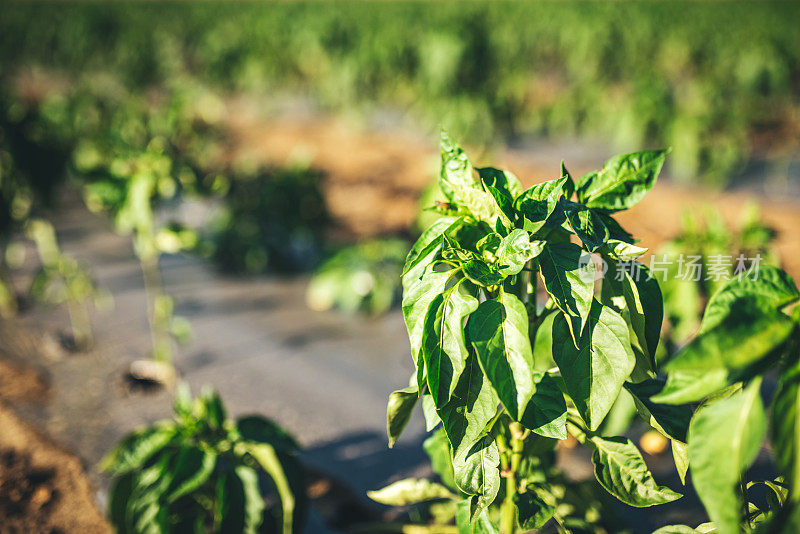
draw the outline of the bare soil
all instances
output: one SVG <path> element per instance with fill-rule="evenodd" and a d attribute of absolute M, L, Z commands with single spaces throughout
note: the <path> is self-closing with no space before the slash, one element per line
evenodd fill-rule
<path fill-rule="evenodd" d="M 340 229 L 351 236 L 368 237 L 407 232 L 419 214 L 419 194 L 434 181 L 438 167 L 437 141 L 406 130 L 391 131 L 355 125 L 350 121 L 316 117 L 300 118 L 293 116 L 263 117 L 243 102 L 230 102 L 227 123 L 231 137 L 232 159 L 282 165 L 300 162 L 325 172 L 325 197 L 330 212 Z M 716 207 L 732 228 L 737 227 L 743 209 L 755 196 L 747 192 L 717 192 L 698 186 L 683 186 L 662 179 L 642 202 L 619 215 L 620 222 L 635 233 L 652 252 L 679 232 L 684 211 Z M 599 167 L 612 154 L 596 147 L 578 148 L 556 145 L 552 151 L 546 147 L 533 150 L 500 150 L 490 154 L 468 149 L 478 164 L 498 166 L 510 170 L 527 186 L 555 177 L 563 155 L 573 175 L 579 175 Z M 800 278 L 800 206 L 800 199 L 785 196 L 754 198 L 761 206 L 763 220 L 778 232 L 776 247 L 786 270 L 796 279 Z M 565 155 L 560 149 L 575 153 Z"/>
<path fill-rule="evenodd" d="M 0 533 L 60 533 L 77 532 L 89 534 L 111 532 L 110 528 L 95 505 L 93 490 L 78 458 L 64 451 L 55 443 L 21 421 L 4 401 L 17 402 L 41 402 L 47 400 L 49 389 L 47 381 L 39 372 L 24 365 L 4 358 L 0 356 L 0 458 Z"/>

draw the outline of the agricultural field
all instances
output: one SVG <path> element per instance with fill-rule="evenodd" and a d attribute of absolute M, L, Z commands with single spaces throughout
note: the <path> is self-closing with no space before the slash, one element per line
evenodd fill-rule
<path fill-rule="evenodd" d="M 800 275 L 800 5 L 790 2 L 392 2 L 168 3 L 4 3 L 0 8 L 0 532 L 523 533 L 791 533 L 800 531 L 800 293 L 795 282 Z"/>

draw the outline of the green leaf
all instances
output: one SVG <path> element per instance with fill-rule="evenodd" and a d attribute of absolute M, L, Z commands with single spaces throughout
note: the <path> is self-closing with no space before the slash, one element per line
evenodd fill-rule
<path fill-rule="evenodd" d="M 437 411 L 454 451 L 466 441 L 466 446 L 470 446 L 482 436 L 488 423 L 496 414 L 499 401 L 495 392 L 481 369 L 476 355 L 472 352 L 468 357 L 464 371 L 459 378 L 457 386 L 449 402 Z"/>
<path fill-rule="evenodd" d="M 663 403 L 678 404 L 697 401 L 727 384 L 730 376 L 734 376 L 736 372 L 752 366 L 782 350 L 784 344 L 797 326 L 786 315 L 774 311 L 766 312 L 751 304 L 748 299 L 737 299 L 731 305 L 731 312 L 712 328 L 697 337 L 666 364 L 665 368 L 669 373 L 665 389 L 652 400 Z"/>
<path fill-rule="evenodd" d="M 688 438 L 690 465 L 693 483 L 711 519 L 722 533 L 738 533 L 742 506 L 737 490 L 741 474 L 756 457 L 766 432 L 767 422 L 760 396 L 761 379 L 756 379 L 744 390 L 722 399 L 710 402 L 698 409 L 691 421 Z"/>
<path fill-rule="evenodd" d="M 259 415 L 250 415 L 239 418 L 236 423 L 237 430 L 243 439 L 250 441 L 270 444 L 279 450 L 287 452 L 295 452 L 300 448 L 292 436 L 288 434 L 285 430 L 275 423 L 264 417 Z"/>
<path fill-rule="evenodd" d="M 602 302 L 613 307 L 629 324 L 633 351 L 636 357 L 636 366 L 633 373 L 633 379 L 639 381 L 651 377 L 656 366 L 655 355 L 659 339 L 661 326 L 663 319 L 663 300 L 657 281 L 649 278 L 649 272 L 645 266 L 637 264 L 633 267 L 637 270 L 632 273 L 627 268 L 606 257 L 610 269 L 614 269 L 613 277 L 610 272 L 603 278 L 601 296 Z"/>
<path fill-rule="evenodd" d="M 539 241 L 532 243 L 527 232 L 519 229 L 514 229 L 500 243 L 496 252 L 497 257 L 496 264 L 498 271 L 505 276 L 517 275 L 523 268 L 527 262 L 540 254 L 543 249 L 544 242 Z"/>
<path fill-rule="evenodd" d="M 433 472 L 437 474 L 445 485 L 454 491 L 458 490 L 454 478 L 453 459 L 451 446 L 444 429 L 439 429 L 423 442 L 423 448 L 430 459 Z"/>
<path fill-rule="evenodd" d="M 610 256 L 615 259 L 622 261 L 632 261 L 638 258 L 647 252 L 648 248 L 642 248 L 630 243 L 613 238 L 609 238 L 601 248 L 601 252 Z"/>
<path fill-rule="evenodd" d="M 202 402 L 204 405 L 205 420 L 211 429 L 221 429 L 226 421 L 226 411 L 217 391 L 210 388 L 204 388 L 196 402 Z"/>
<path fill-rule="evenodd" d="M 453 449 L 455 477 L 455 481 L 460 490 L 470 495 L 479 495 L 482 504 L 488 504 L 493 500 L 499 490 L 500 482 L 497 466 L 499 462 L 499 454 L 492 441 L 491 445 L 482 442 L 487 425 L 496 415 L 499 401 L 493 389 L 481 370 L 476 354 L 470 354 L 463 372 L 450 400 L 438 413 Z"/>
<path fill-rule="evenodd" d="M 538 496 L 536 492 L 530 489 L 523 493 L 517 493 L 514 497 L 514 502 L 517 508 L 517 513 L 519 524 L 524 530 L 538 529 L 544 526 L 553 516 L 555 512 L 555 507 L 548 504 Z"/>
<path fill-rule="evenodd" d="M 389 448 L 392 448 L 408 422 L 419 397 L 419 390 L 416 385 L 392 392 L 389 398 L 387 409 L 387 432 L 389 443 Z"/>
<path fill-rule="evenodd" d="M 800 507 L 795 503 L 789 503 L 776 513 L 772 514 L 766 521 L 759 523 L 753 532 L 756 534 L 795 534 L 800 531 Z"/>
<path fill-rule="evenodd" d="M 599 215 L 589 208 L 581 204 L 562 199 L 559 204 L 564 211 L 569 226 L 578 237 L 590 253 L 595 251 L 604 245 L 610 236 L 609 232 Z"/>
<path fill-rule="evenodd" d="M 460 146 L 442 129 L 440 138 L 441 162 L 439 185 L 446 198 L 450 200 L 458 200 L 458 192 L 467 188 L 473 188 L 476 183 L 474 174 L 474 170 L 466 154 Z"/>
<path fill-rule="evenodd" d="M 793 489 L 792 496 L 795 502 L 800 498 L 798 484 L 800 484 L 800 376 L 788 376 L 789 372 L 784 372 L 772 402 L 771 437 L 775 460 L 782 474 Z M 797 369 L 798 363 L 793 366 Z"/>
<path fill-rule="evenodd" d="M 128 506 L 131 501 L 134 487 L 134 474 L 129 472 L 123 475 L 115 477 L 112 481 L 109 488 L 108 507 L 107 511 L 109 520 L 118 533 L 125 534 L 129 531 L 127 517 Z"/>
<path fill-rule="evenodd" d="M 484 301 L 470 318 L 467 325 L 470 340 L 483 370 L 504 406 L 514 420 L 519 420 L 527 405 L 535 389 L 536 378 L 541 378 L 541 374 L 534 371 L 532 354 L 528 332 L 528 317 L 524 305 L 514 295 L 501 290 L 497 298 Z"/>
<path fill-rule="evenodd" d="M 653 151 L 643 151 L 615 156 L 606 162 L 601 171 L 590 173 L 581 177 L 576 185 L 578 200 L 588 207 L 601 209 L 608 212 L 612 212 L 628 209 L 640 201 L 646 193 L 654 186 L 668 151 L 663 149 Z"/>
<path fill-rule="evenodd" d="M 133 432 L 125 438 L 103 459 L 101 465 L 103 470 L 115 475 L 119 475 L 132 470 L 139 468 L 155 454 L 169 444 L 177 435 L 176 428 L 171 424 L 150 427 Z"/>
<path fill-rule="evenodd" d="M 500 219 L 505 227 L 511 227 L 511 222 L 499 207 L 497 202 L 491 193 L 483 190 L 481 184 L 477 184 L 474 188 L 466 188 L 458 191 L 456 200 L 458 204 L 465 207 L 472 215 L 477 220 L 486 222 L 493 228 L 497 228 L 498 219 Z"/>
<path fill-rule="evenodd" d="M 489 167 L 485 167 L 476 169 L 478 174 L 483 183 L 509 195 L 512 200 L 521 194 L 523 190 L 518 178 L 512 172 Z"/>
<path fill-rule="evenodd" d="M 267 444 L 259 443 L 251 443 L 247 445 L 247 451 L 259 464 L 269 476 L 273 482 L 280 498 L 282 513 L 282 530 L 283 534 L 292 534 L 295 504 L 295 497 L 284 469 L 278 455 L 273 447 Z M 257 489 L 257 479 L 256 481 L 256 491 Z M 260 492 L 258 496 L 260 500 Z"/>
<path fill-rule="evenodd" d="M 186 419 L 191 417 L 192 407 L 192 400 L 190 388 L 188 382 L 180 382 L 177 387 L 173 405 L 173 410 L 177 417 L 175 418 L 181 421 L 185 421 Z"/>
<path fill-rule="evenodd" d="M 493 436 L 485 435 L 469 446 L 462 446 L 455 450 L 453 462 L 455 482 L 459 489 L 465 493 L 478 496 L 477 509 L 488 507 L 495 499 L 500 489 L 500 474 L 499 470 L 500 458 L 498 449 Z"/>
<path fill-rule="evenodd" d="M 425 230 L 411 248 L 407 256 L 402 274 L 405 286 L 406 277 L 410 280 L 418 279 L 427 267 L 437 256 L 442 247 L 442 236 L 448 232 L 455 229 L 463 221 L 450 217 L 443 217 L 438 219 Z"/>
<path fill-rule="evenodd" d="M 486 509 L 480 509 L 478 512 L 473 510 L 473 498 L 460 501 L 457 506 L 456 523 L 459 534 L 499 534 L 499 529 L 491 520 Z"/>
<path fill-rule="evenodd" d="M 682 484 L 686 485 L 686 477 L 689 467 L 688 447 L 686 443 L 675 440 L 671 440 L 671 444 L 672 454 L 676 469 Z"/>
<path fill-rule="evenodd" d="M 636 307 L 637 311 L 634 328 L 640 340 L 647 349 L 651 358 L 655 361 L 655 356 L 659 342 L 664 313 L 663 297 L 656 278 L 650 278 L 649 270 L 642 265 L 639 277 L 632 277 L 639 299 L 634 298 L 632 287 L 630 293 L 626 290 L 625 296 L 632 301 L 637 302 Z M 629 304 L 629 308 L 633 306 Z"/>
<path fill-rule="evenodd" d="M 698 401 L 710 394 L 727 386 L 729 382 L 729 371 L 724 368 L 709 370 L 702 369 L 670 372 L 667 378 L 665 386 L 660 392 L 652 397 L 653 401 L 665 404 L 684 404 Z"/>
<path fill-rule="evenodd" d="M 510 172 L 488 167 L 477 169 L 478 174 L 486 189 L 494 198 L 498 206 L 508 220 L 514 222 L 516 215 L 513 204 L 514 199 L 522 192 L 522 188 L 517 178 Z"/>
<path fill-rule="evenodd" d="M 585 324 L 592 306 L 594 287 L 595 265 L 589 258 L 582 258 L 583 252 L 579 246 L 572 243 L 549 243 L 544 248 L 538 259 L 546 290 L 551 296 L 559 309 L 569 316 L 579 319 L 577 326 L 571 319 L 569 323 L 571 336 L 576 342 Z"/>
<path fill-rule="evenodd" d="M 225 532 L 232 532 L 255 533 L 262 520 L 264 507 L 264 502 L 258 487 L 258 476 L 255 470 L 243 465 L 239 465 L 232 471 L 225 472 L 218 480 L 215 516 L 219 520 L 214 531 Z"/>
<path fill-rule="evenodd" d="M 564 176 L 560 179 L 550 180 L 533 186 L 519 195 L 514 202 L 514 207 L 521 215 L 522 230 L 533 233 L 541 229 L 556 207 L 559 199 L 563 193 L 563 189 L 569 178 Z"/>
<path fill-rule="evenodd" d="M 624 320 L 611 308 L 594 301 L 589 319 L 578 342 L 580 349 L 574 346 L 570 337 L 568 321 L 561 315 L 555 318 L 553 326 L 553 336 L 554 358 L 561 372 L 568 393 L 591 430 L 597 429 L 618 396 L 623 384 L 633 369 L 635 361 L 631 348 L 628 327 Z"/>
<path fill-rule="evenodd" d="M 440 499 L 456 499 L 458 496 L 442 485 L 423 479 L 408 478 L 393 483 L 379 490 L 371 491 L 367 491 L 367 496 L 371 499 L 379 503 L 392 506 L 402 506 Z"/>
<path fill-rule="evenodd" d="M 443 293 L 435 296 L 431 302 L 426 319 L 422 342 L 422 350 L 426 368 L 428 386 L 437 407 L 444 406 L 449 400 L 458 382 L 459 377 L 463 371 L 468 354 L 464 331 L 465 320 L 478 308 L 478 301 L 474 294 L 476 289 L 462 279 Z"/>
<path fill-rule="evenodd" d="M 594 449 L 592 456 L 592 461 L 596 478 L 608 492 L 630 506 L 643 507 L 667 503 L 679 499 L 681 495 L 664 486 L 657 485 L 646 465 L 639 451 L 631 441 L 622 437 L 608 438 L 601 438 L 597 436 L 591 438 L 591 444 Z"/>
<path fill-rule="evenodd" d="M 244 519 L 243 532 L 248 533 L 257 533 L 263 518 L 263 513 L 265 506 L 258 482 L 258 476 L 255 470 L 243 465 L 239 465 L 234 469 L 236 476 L 241 482 L 243 492 L 244 508 Z M 292 534 L 291 525 L 289 529 L 284 528 L 283 534 Z M 269 447 L 266 445 L 258 445 L 258 447 Z M 223 529 L 224 533 L 229 531 Z"/>
<path fill-rule="evenodd" d="M 468 280 L 482 287 L 492 287 L 501 284 L 506 277 L 493 269 L 481 259 L 472 259 L 462 264 L 462 271 Z"/>
<path fill-rule="evenodd" d="M 685 525 L 670 525 L 660 528 L 652 533 L 655 534 L 697 534 L 697 531 L 695 529 Z"/>
<path fill-rule="evenodd" d="M 632 235 L 628 232 L 609 214 L 596 210 L 596 212 L 608 230 L 610 235 L 611 240 L 627 243 L 632 245 L 638 242 L 638 240 L 634 239 Z"/>
<path fill-rule="evenodd" d="M 557 439 L 567 439 L 566 422 L 567 408 L 563 393 L 559 387 L 556 378 L 546 373 L 536 385 L 536 388 L 521 418 L 521 424 L 527 428 L 540 435 Z"/>
<path fill-rule="evenodd" d="M 689 424 L 692 416 L 692 409 L 687 405 L 666 405 L 653 402 L 651 397 L 655 395 L 662 389 L 664 384 L 662 380 L 654 379 L 649 379 L 639 383 L 626 382 L 624 386 L 633 396 L 637 404 L 639 411 L 649 424 L 668 437 L 685 443 Z"/>
<path fill-rule="evenodd" d="M 441 421 L 436 410 L 435 404 L 430 394 L 425 394 L 422 398 L 422 403 L 423 413 L 426 423 L 426 431 L 429 432 L 442 422 Z"/>
<path fill-rule="evenodd" d="M 217 457 L 214 452 L 203 450 L 194 446 L 182 446 L 178 452 L 176 460 L 172 469 L 174 478 L 166 491 L 167 495 L 166 500 L 171 503 L 183 496 L 192 493 L 203 485 L 210 477 L 216 465 Z"/>
<path fill-rule="evenodd" d="M 422 351 L 422 346 L 425 321 L 429 306 L 436 296 L 443 293 L 450 279 L 455 273 L 455 269 L 445 272 L 434 271 L 430 265 L 419 278 L 407 283 L 404 277 L 404 288 L 402 304 L 403 313 L 409 336 L 412 356 L 417 366 L 418 387 L 421 391 L 425 385 L 424 361 Z"/>
<path fill-rule="evenodd" d="M 702 320 L 699 333 L 704 333 L 712 329 L 721 323 L 740 306 L 746 306 L 768 313 L 799 299 L 800 294 L 791 278 L 783 270 L 770 266 L 760 266 L 755 279 L 750 278 L 755 276 L 752 271 L 747 273 L 741 279 L 735 278 L 729 281 L 714 294 L 709 301 Z M 737 301 L 745 300 L 746 304 Z"/>

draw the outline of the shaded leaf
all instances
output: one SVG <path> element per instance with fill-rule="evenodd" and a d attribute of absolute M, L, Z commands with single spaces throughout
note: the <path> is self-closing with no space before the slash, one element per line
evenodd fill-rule
<path fill-rule="evenodd" d="M 573 339 L 577 340 L 589 314 L 592 304 L 595 268 L 594 263 L 587 258 L 582 257 L 583 251 L 579 246 L 572 243 L 548 243 L 538 258 L 542 277 L 547 291 L 561 310 L 570 317 L 578 318 L 577 324 L 573 326 L 573 320 L 569 324 Z"/>
<path fill-rule="evenodd" d="M 478 300 L 473 294 L 476 290 L 467 282 L 462 280 L 440 294 L 435 296 L 431 302 L 423 332 L 422 349 L 427 375 L 427 383 L 436 406 L 445 406 L 458 382 L 458 378 L 463 371 L 467 357 L 467 349 L 464 331 L 465 320 L 478 308 Z"/>
<path fill-rule="evenodd" d="M 523 493 L 516 494 L 514 498 L 514 502 L 517 508 L 517 513 L 519 524 L 523 529 L 538 529 L 545 525 L 553 516 L 555 512 L 555 507 L 548 504 L 537 495 L 536 492 L 530 490 Z"/>
<path fill-rule="evenodd" d="M 521 225 L 523 230 L 533 233 L 543 227 L 548 218 L 554 211 L 559 199 L 563 193 L 563 188 L 570 178 L 562 177 L 563 178 L 548 181 L 535 185 L 522 193 L 515 199 L 514 206 L 521 216 Z"/>
<path fill-rule="evenodd" d="M 217 457 L 214 452 L 203 450 L 193 446 L 189 447 L 183 445 L 178 452 L 174 467 L 172 468 L 173 478 L 167 490 L 166 502 L 172 502 L 195 491 L 209 479 L 216 465 Z"/>
<path fill-rule="evenodd" d="M 282 534 L 292 534 L 295 505 L 295 497 L 282 463 L 273 447 L 267 444 L 260 443 L 258 444 L 248 444 L 247 451 L 253 457 L 269 476 L 275 486 L 279 496 L 282 512 Z M 258 492 L 258 499 L 262 501 L 256 479 L 255 488 L 247 488 L 249 482 L 243 479 L 237 467 L 237 473 L 242 479 L 246 489 L 251 496 L 247 500 L 256 498 L 254 492 Z M 253 476 L 248 472 L 247 477 Z"/>
<path fill-rule="evenodd" d="M 536 389 L 522 415 L 521 424 L 527 428 L 540 435 L 557 439 L 567 439 L 567 434 L 566 426 L 567 408 L 564 395 L 558 386 L 557 379 L 546 373 L 536 385 Z"/>
<path fill-rule="evenodd" d="M 454 478 L 453 459 L 451 446 L 444 429 L 440 429 L 429 437 L 423 442 L 423 448 L 430 459 L 432 469 L 440 478 L 442 483 L 454 491 L 458 491 Z"/>
<path fill-rule="evenodd" d="M 771 437 L 775 460 L 781 472 L 793 489 L 793 498 L 796 502 L 800 497 L 797 490 L 800 482 L 800 377 L 791 375 L 791 371 L 796 371 L 799 364 L 795 363 L 794 368 L 784 372 L 772 402 Z"/>
<path fill-rule="evenodd" d="M 419 391 L 416 385 L 391 392 L 387 407 L 387 432 L 389 443 L 389 447 L 392 448 L 408 422 L 419 397 Z"/>
<path fill-rule="evenodd" d="M 502 239 L 497 249 L 497 259 L 496 263 L 498 271 L 505 276 L 517 275 L 523 268 L 527 262 L 540 254 L 543 249 L 544 243 L 540 241 L 532 243 L 527 232 L 519 229 L 510 231 L 509 235 Z"/>
<path fill-rule="evenodd" d="M 124 438 L 102 461 L 102 469 L 116 476 L 140 467 L 155 454 L 171 442 L 177 434 L 176 428 L 172 425 L 150 427 L 133 432 Z"/>
<path fill-rule="evenodd" d="M 460 490 L 467 494 L 480 496 L 481 505 L 488 505 L 494 498 L 499 490 L 500 482 L 498 469 L 499 455 L 492 439 L 489 444 L 484 441 L 486 425 L 495 417 L 499 400 L 489 382 L 484 375 L 474 354 L 470 354 L 463 372 L 449 402 L 438 412 L 453 449 L 453 462 L 455 481 Z"/>
<path fill-rule="evenodd" d="M 571 342 L 568 323 L 562 314 L 555 318 L 553 326 L 553 336 L 554 358 L 560 369 L 568 393 L 591 430 L 597 429 L 618 396 L 623 384 L 633 369 L 635 361 L 631 348 L 628 327 L 624 320 L 614 310 L 595 301 L 588 321 L 578 342 L 580 348 L 576 348 Z"/>
<path fill-rule="evenodd" d="M 630 440 L 623 438 L 601 438 L 596 436 L 591 438 L 591 444 L 594 449 L 592 459 L 596 478 L 607 491 L 626 504 L 637 507 L 643 507 L 666 503 L 679 499 L 681 495 L 664 486 L 657 485 L 646 465 L 638 449 Z"/>
<path fill-rule="evenodd" d="M 734 278 L 721 287 L 710 299 L 706 307 L 701 324 L 699 333 L 704 333 L 714 328 L 738 308 L 746 305 L 736 301 L 744 300 L 747 307 L 759 310 L 767 314 L 800 298 L 800 294 L 791 278 L 783 271 L 773 266 L 760 266 L 756 276 L 752 271 L 747 273 L 740 279 Z"/>
<path fill-rule="evenodd" d="M 275 447 L 276 449 L 288 452 L 294 452 L 298 450 L 299 446 L 292 436 L 288 434 L 285 430 L 275 423 L 264 417 L 259 415 L 250 415 L 239 418 L 236 423 L 236 427 L 239 433 L 242 438 L 249 441 L 267 443 Z"/>
<path fill-rule="evenodd" d="M 689 424 L 692 416 L 692 409 L 687 405 L 666 405 L 653 402 L 651 398 L 661 390 L 664 384 L 663 380 L 649 379 L 639 383 L 626 382 L 624 386 L 634 397 L 637 403 L 637 407 L 649 424 L 668 437 L 685 443 Z"/>
<path fill-rule="evenodd" d="M 558 204 L 564 211 L 569 226 L 578 237 L 587 249 L 592 253 L 604 245 L 610 236 L 609 232 L 599 215 L 589 208 L 581 204 L 562 199 Z"/>
<path fill-rule="evenodd" d="M 474 348 L 481 366 L 501 401 L 513 419 L 518 420 L 525 409 L 535 389 L 535 380 L 541 378 L 541 373 L 535 373 L 533 366 L 533 359 L 528 332 L 528 317 L 524 305 L 514 295 L 501 290 L 497 298 L 484 301 L 470 318 L 467 326 L 471 343 Z"/>

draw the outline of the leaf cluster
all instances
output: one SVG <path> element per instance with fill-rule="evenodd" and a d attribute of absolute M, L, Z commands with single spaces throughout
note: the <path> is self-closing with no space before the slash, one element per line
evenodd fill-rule
<path fill-rule="evenodd" d="M 531 460 L 526 448 L 543 443 L 550 449 L 570 433 L 591 448 L 597 481 L 613 496 L 631 506 L 649 506 L 673 501 L 681 495 L 655 482 L 635 445 L 625 438 L 599 435 L 598 429 L 623 388 L 634 396 L 643 418 L 684 449 L 690 408 L 663 406 L 650 398 L 659 391 L 654 360 L 662 319 L 661 292 L 640 263 L 641 274 L 616 268 L 646 252 L 614 219 L 614 214 L 635 205 L 655 183 L 667 151 L 644 151 L 613 157 L 599 170 L 574 179 L 562 163 L 561 177 L 524 189 L 511 173 L 493 168 L 474 168 L 462 149 L 443 132 L 440 187 L 447 201 L 438 206 L 442 216 L 424 232 L 409 252 L 403 274 L 403 310 L 416 369 L 409 386 L 390 395 L 387 428 L 391 445 L 397 439 L 417 402 L 421 400 L 429 430 L 441 424 L 449 445 L 455 487 L 469 498 L 469 516 L 475 520 L 490 504 L 504 500 L 517 525 L 529 529 L 537 517 L 554 518 L 558 501 L 545 478 L 538 490 L 526 486 L 523 460 Z M 606 278 L 598 268 L 600 259 L 609 266 Z M 545 301 L 537 299 L 540 283 Z"/>
<path fill-rule="evenodd" d="M 723 533 L 750 531 L 777 533 L 797 532 L 800 527 L 800 514 L 798 510 L 800 445 L 798 440 L 800 396 L 800 362 L 797 357 L 800 346 L 800 316 L 797 305 L 800 295 L 794 281 L 783 271 L 775 267 L 754 265 L 749 271 L 722 286 L 709 300 L 697 336 L 664 365 L 668 377 L 664 388 L 653 397 L 656 402 L 672 405 L 700 403 L 691 419 L 688 431 L 688 450 L 685 459 L 695 487 L 717 531 Z M 750 479 L 746 471 L 756 458 L 766 438 L 771 442 L 773 457 L 778 473 L 775 479 Z M 771 381 L 777 370 L 777 390 L 769 401 L 762 393 L 762 384 Z M 760 498 L 754 487 L 766 490 L 766 498 Z"/>
<path fill-rule="evenodd" d="M 114 476 L 109 496 L 109 518 L 118 532 L 273 532 L 285 534 L 302 531 L 307 506 L 303 470 L 297 459 L 298 446 L 289 434 L 272 422 L 260 416 L 246 416 L 233 421 L 229 420 L 221 400 L 214 390 L 205 390 L 193 401 L 186 386 L 182 386 L 174 402 L 174 420 L 160 422 L 134 432 L 123 439 L 104 459 L 102 468 Z M 274 494 L 278 506 L 266 506 L 264 495 L 268 492 Z"/>

